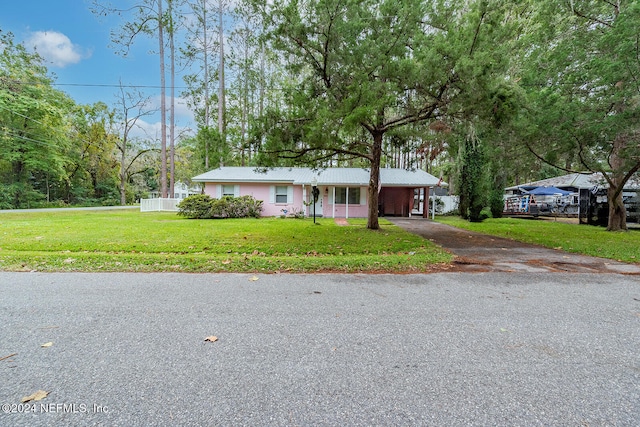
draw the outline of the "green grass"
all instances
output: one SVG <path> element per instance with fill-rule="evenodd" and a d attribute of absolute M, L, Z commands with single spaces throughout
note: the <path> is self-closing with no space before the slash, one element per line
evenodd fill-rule
<path fill-rule="evenodd" d="M 596 256 L 626 262 L 636 263 L 640 262 L 640 230 L 631 230 L 627 232 L 608 232 L 605 228 L 586 225 L 572 224 L 550 220 L 532 220 L 517 218 L 488 219 L 480 223 L 471 223 L 458 217 L 437 217 L 437 221 L 457 227 L 481 233 L 509 238 L 514 240 L 585 255 Z"/>
<path fill-rule="evenodd" d="M 367 230 L 363 219 L 349 219 L 349 226 L 339 226 L 331 219 L 319 219 L 315 225 L 311 219 L 275 218 L 211 220 L 191 220 L 182 218 L 173 213 L 146 213 L 113 210 L 100 211 L 4 213 L 0 215 L 0 271 L 146 271 L 217 272 L 426 272 L 436 265 L 451 261 L 451 255 L 422 238 L 410 234 L 382 219 L 380 231 Z"/>

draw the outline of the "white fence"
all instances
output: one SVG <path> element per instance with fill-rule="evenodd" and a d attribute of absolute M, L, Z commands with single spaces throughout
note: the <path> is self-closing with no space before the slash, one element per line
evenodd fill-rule
<path fill-rule="evenodd" d="M 140 199 L 140 212 L 165 211 L 171 211 L 178 212 L 177 204 L 183 199 L 173 198 L 155 198 L 151 199 Z"/>
<path fill-rule="evenodd" d="M 430 196 L 431 202 L 433 204 L 433 198 L 435 197 L 436 201 L 436 214 L 445 214 L 456 211 L 458 210 L 459 202 L 459 198 L 458 196 Z"/>

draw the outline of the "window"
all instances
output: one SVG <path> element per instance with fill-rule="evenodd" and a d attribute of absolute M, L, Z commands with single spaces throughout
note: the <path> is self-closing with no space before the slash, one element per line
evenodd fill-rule
<path fill-rule="evenodd" d="M 222 188 L 222 196 L 229 196 L 234 197 L 235 195 L 235 190 L 234 185 L 223 185 Z"/>
<path fill-rule="evenodd" d="M 360 205 L 360 187 L 350 187 L 348 193 L 348 204 L 353 205 Z M 347 198 L 347 187 L 336 187 L 335 192 L 335 204 L 347 204 L 346 200 Z"/>
<path fill-rule="evenodd" d="M 275 202 L 277 203 L 281 203 L 285 204 L 288 203 L 288 187 L 286 186 L 275 186 Z"/>

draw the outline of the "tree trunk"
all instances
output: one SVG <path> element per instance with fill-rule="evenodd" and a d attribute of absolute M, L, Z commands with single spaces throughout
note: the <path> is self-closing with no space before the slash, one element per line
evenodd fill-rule
<path fill-rule="evenodd" d="M 209 130 L 210 122 L 210 106 L 209 83 L 208 47 L 208 43 L 207 39 L 208 35 L 208 26 L 206 1 L 202 0 L 203 26 L 203 35 L 204 57 L 203 55 L 204 73 L 205 113 L 205 128 Z M 205 158 L 205 169 L 209 171 L 209 140 L 204 140 Z"/>
<path fill-rule="evenodd" d="M 170 98 L 170 135 L 169 142 L 170 146 L 169 153 L 169 197 L 174 198 L 175 196 L 175 49 L 174 36 L 175 30 L 173 16 L 172 0 L 169 0 L 169 14 L 170 24 L 169 28 L 170 46 Z"/>
<path fill-rule="evenodd" d="M 373 135 L 374 143 L 373 141 L 371 164 L 370 172 L 369 191 L 368 217 L 367 224 L 368 229 L 376 230 L 380 228 L 378 218 L 378 206 L 380 182 L 380 167 L 382 152 L 382 145 L 383 133 L 374 133 Z"/>
<path fill-rule="evenodd" d="M 167 141 L 166 120 L 166 94 L 165 65 L 164 39 L 163 35 L 164 17 L 162 9 L 163 0 L 158 1 L 158 38 L 159 44 L 161 93 L 161 174 L 160 178 L 161 196 L 163 198 L 167 198 L 168 194 L 167 181 L 167 149 L 166 145 Z"/>
<path fill-rule="evenodd" d="M 626 214 L 626 210 L 623 203 L 623 195 L 621 189 L 618 193 L 617 191 L 619 184 L 615 186 L 610 185 L 607 191 L 608 202 L 609 206 L 609 214 L 607 230 L 610 231 L 627 231 Z M 611 182 L 618 183 L 620 182 L 614 178 Z"/>
<path fill-rule="evenodd" d="M 120 165 L 120 183 L 119 187 L 120 193 L 120 203 L 122 206 L 126 206 L 126 172 L 125 168 L 126 168 L 125 164 L 126 158 L 126 139 L 122 143 Z"/>
<path fill-rule="evenodd" d="M 219 88 L 218 111 L 218 127 L 222 140 L 223 146 L 226 146 L 226 138 L 225 113 L 225 88 L 224 65 L 224 37 L 223 14 L 223 1 L 219 0 L 219 41 L 220 45 L 219 72 Z M 222 155 L 220 158 L 220 167 L 223 166 L 224 159 Z"/>
<path fill-rule="evenodd" d="M 171 78 L 170 86 L 171 84 L 171 104 L 169 112 L 169 197 L 174 198 L 175 196 L 176 171 L 175 162 L 175 152 L 176 154 L 175 144 L 176 134 L 175 136 L 176 124 L 176 120 L 175 116 L 176 112 L 176 96 L 175 92 L 176 86 L 176 48 L 174 40 L 175 30 L 173 19 L 173 0 L 169 0 L 169 53 L 171 60 L 170 68 Z"/>
<path fill-rule="evenodd" d="M 625 165 L 625 156 L 623 155 L 628 145 L 628 141 L 625 135 L 619 135 L 613 140 L 612 149 L 609 160 L 612 170 L 611 177 L 609 181 L 609 187 L 607 191 L 607 198 L 609 206 L 609 214 L 607 231 L 618 231 L 627 230 L 626 217 L 626 210 L 623 203 L 623 188 L 626 182 L 623 176 L 623 172 Z"/>

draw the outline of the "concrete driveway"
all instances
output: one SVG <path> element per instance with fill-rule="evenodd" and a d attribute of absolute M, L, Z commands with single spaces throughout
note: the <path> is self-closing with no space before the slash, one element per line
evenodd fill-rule
<path fill-rule="evenodd" d="M 443 273 L 420 275 L 305 275 L 0 273 L 0 426 L 310 426 L 487 426 L 640 426 L 640 280 L 630 275 L 521 272 L 507 273 Z M 49 394 L 42 400 L 20 404 L 21 399 L 41 389 Z M 209 335 L 219 338 L 214 342 L 204 341 Z"/>
<path fill-rule="evenodd" d="M 578 255 L 558 250 L 549 249 L 539 246 L 517 242 L 512 240 L 481 234 L 420 218 L 391 218 L 384 218 L 410 232 L 421 236 L 445 248 L 455 255 L 453 271 L 480 272 L 498 271 L 505 272 L 555 272 L 640 274 L 640 264 L 627 264 L 608 259 Z"/>

